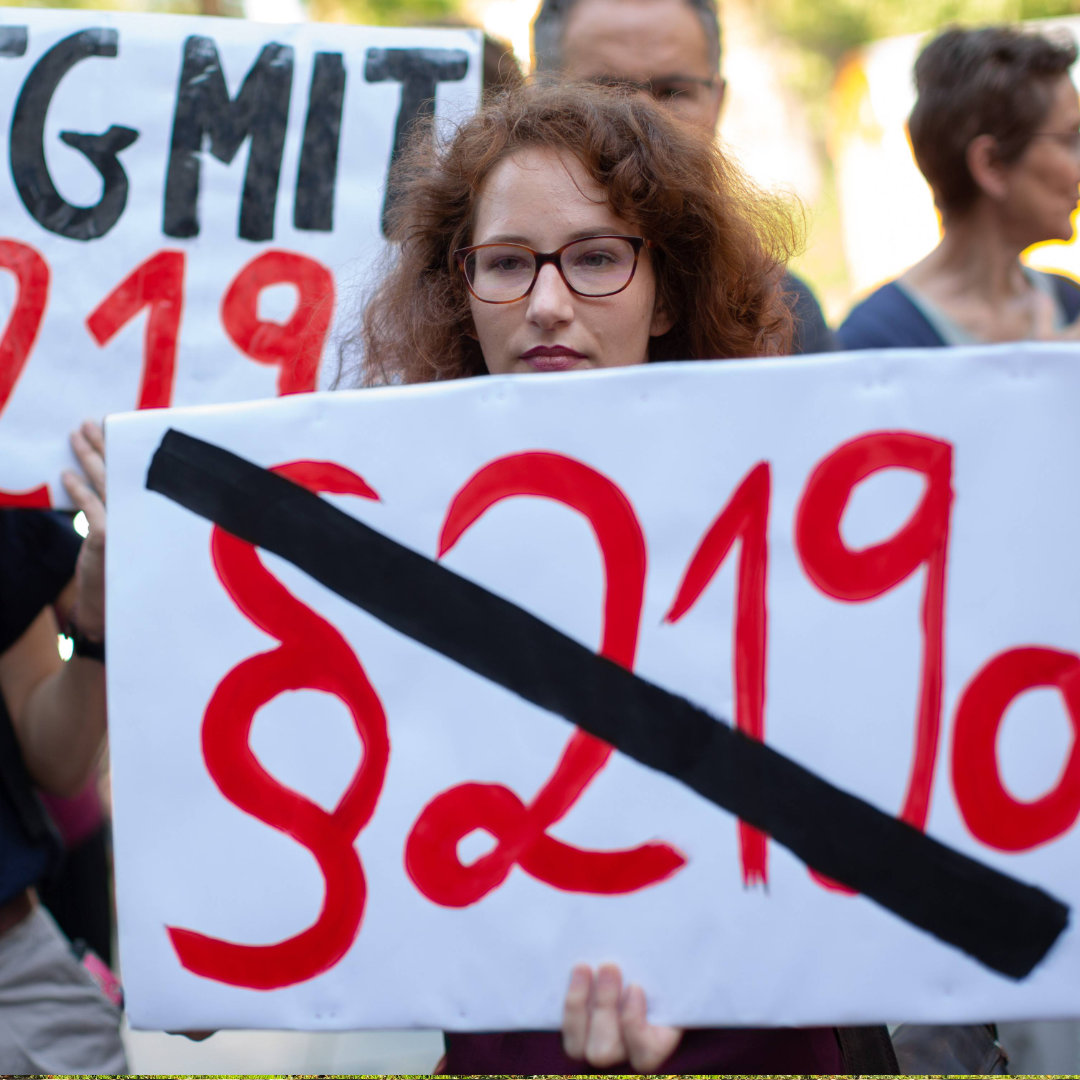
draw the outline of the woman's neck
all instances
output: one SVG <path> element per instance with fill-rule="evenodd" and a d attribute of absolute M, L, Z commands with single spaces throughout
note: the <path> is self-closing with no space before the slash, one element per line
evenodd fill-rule
<path fill-rule="evenodd" d="M 959 219 L 947 221 L 942 240 L 932 252 L 902 275 L 899 282 L 938 307 L 978 340 L 992 342 L 1019 340 L 1035 336 L 1046 320 L 1045 297 L 1030 284 L 1019 258 L 1023 246 L 1006 235 L 995 214 L 985 208 L 976 207 L 971 213 Z"/>

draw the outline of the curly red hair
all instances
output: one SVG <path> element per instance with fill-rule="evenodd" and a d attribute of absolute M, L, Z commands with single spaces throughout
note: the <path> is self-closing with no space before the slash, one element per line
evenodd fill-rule
<path fill-rule="evenodd" d="M 391 179 L 397 190 L 389 225 L 392 264 L 366 304 L 360 328 L 345 345 L 360 346 L 363 383 L 422 382 L 485 374 L 484 358 L 473 335 L 467 291 L 451 253 L 470 243 L 477 199 L 485 178 L 499 162 L 524 147 L 552 148 L 575 155 L 607 197 L 615 214 L 638 228 L 651 245 L 659 305 L 674 319 L 673 329 L 651 341 L 650 360 L 751 357 L 788 352 L 793 322 L 782 291 L 782 269 L 797 237 L 791 216 L 775 199 L 757 192 L 715 142 L 671 117 L 651 101 L 597 86 L 533 84 L 496 98 L 460 126 L 450 139 L 440 143 L 430 128 L 417 133 Z"/>

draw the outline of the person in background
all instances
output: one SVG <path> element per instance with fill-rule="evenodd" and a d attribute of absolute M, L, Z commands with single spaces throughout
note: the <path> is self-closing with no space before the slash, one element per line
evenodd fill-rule
<path fill-rule="evenodd" d="M 363 380 L 369 385 L 413 383 L 501 374 L 570 373 L 668 360 L 783 355 L 789 347 L 792 321 L 780 280 L 792 228 L 772 201 L 756 194 L 711 138 L 639 96 L 582 85 L 541 84 L 496 97 L 441 144 L 419 132 L 395 172 L 400 189 L 389 234 L 393 263 L 368 301 L 353 346 L 363 355 Z M 884 1029 L 682 1029 L 650 1024 L 642 987 L 624 987 L 618 966 L 574 967 L 564 1005 L 563 1032 L 446 1033 L 445 1071 L 457 1075 L 569 1075 L 617 1069 L 667 1073 L 894 1073 L 897 1067 Z"/>
<path fill-rule="evenodd" d="M 482 91 L 484 95 L 499 91 L 516 89 L 524 83 L 524 76 L 510 44 L 506 41 L 482 30 L 481 79 Z M 454 29 L 481 29 L 476 23 L 454 14 L 447 14 L 432 22 L 423 22 L 418 25 Z"/>
<path fill-rule="evenodd" d="M 915 159 L 933 192 L 943 228 L 941 243 L 924 259 L 856 305 L 837 333 L 847 349 L 958 345 L 1052 338 L 1065 335 L 1080 313 L 1080 288 L 1070 278 L 1034 271 L 1021 261 L 1021 253 L 1033 243 L 1071 239 L 1080 182 L 1080 104 L 1068 71 L 1078 56 L 1075 42 L 1003 26 L 976 29 L 949 28 L 925 46 L 915 64 L 917 99 L 908 124 Z"/>
<path fill-rule="evenodd" d="M 716 0 L 543 0 L 533 24 L 533 53 L 537 72 L 559 73 L 574 80 L 618 84 L 649 94 L 675 115 L 712 136 L 716 132 L 727 85 L 721 74 L 721 37 Z M 838 347 L 813 293 L 802 280 L 789 272 L 784 277 L 784 288 L 795 319 L 795 333 L 791 348 L 794 353 L 824 353 Z"/>
<path fill-rule="evenodd" d="M 524 76 L 511 48 L 508 43 L 484 31 L 483 38 L 483 89 L 485 93 L 517 89 L 523 84 Z"/>
<path fill-rule="evenodd" d="M 91 533 L 80 545 L 68 522 L 42 511 L 0 510 L 0 1072 L 11 1074 L 124 1073 L 126 1066 L 119 1032 L 120 1010 L 105 994 L 37 900 L 33 887 L 46 876 L 57 854 L 54 834 L 32 788 L 69 795 L 79 790 L 98 761 L 105 735 L 104 610 L 104 473 L 102 432 L 89 423 L 73 436 L 72 445 L 87 477 L 65 472 L 64 484 L 74 504 L 86 513 Z M 57 649 L 58 611 L 74 643 L 74 657 L 63 663 Z"/>
<path fill-rule="evenodd" d="M 96 769 L 80 790 L 68 798 L 40 792 L 41 799 L 62 840 L 64 854 L 59 870 L 37 886 L 39 898 L 65 934 L 79 947 L 89 947 L 107 966 L 113 963 L 113 948 L 110 825 L 101 791 L 108 777 Z"/>
<path fill-rule="evenodd" d="M 856 305 L 837 332 L 845 349 L 927 347 L 1062 338 L 1076 333 L 1068 327 L 1080 316 L 1080 289 L 1071 279 L 1030 269 L 1021 260 L 1022 251 L 1038 241 L 1070 239 L 1080 183 L 1080 105 L 1068 72 L 1077 57 L 1076 44 L 1066 37 L 1054 38 L 1002 25 L 974 29 L 950 28 L 930 40 L 915 64 L 916 103 L 908 123 L 914 157 L 933 193 L 943 230 L 939 245 L 924 259 Z M 902 1025 L 892 1033 L 898 1057 L 905 1073 L 1004 1073 L 1009 1051 L 1032 1040 L 1031 1025 L 1002 1025 L 1000 1046 L 995 1025 Z M 1016 1060 L 1018 1072 L 1036 1071 Z"/>

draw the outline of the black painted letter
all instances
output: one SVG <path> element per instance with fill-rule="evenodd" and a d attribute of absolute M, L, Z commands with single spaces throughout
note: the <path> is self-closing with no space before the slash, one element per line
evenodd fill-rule
<path fill-rule="evenodd" d="M 463 80 L 468 70 L 468 55 L 464 50 L 435 48 L 373 48 L 366 50 L 365 79 L 369 82 L 396 81 L 402 84 L 401 98 L 388 172 L 388 179 L 382 214 L 382 230 L 386 234 L 388 214 L 396 197 L 390 179 L 394 163 L 402 148 L 409 129 L 416 121 L 433 115 L 437 83 Z"/>
<path fill-rule="evenodd" d="M 163 232 L 170 237 L 190 238 L 199 235 L 198 202 L 203 135 L 210 134 L 210 153 L 225 164 L 231 163 L 238 149 L 249 136 L 251 140 L 240 209 L 238 234 L 243 239 L 259 241 L 272 239 L 277 195 L 289 108 L 294 60 L 292 48 L 275 43 L 265 46 L 246 76 L 234 101 L 230 98 L 214 41 L 208 37 L 192 36 L 186 40 L 177 95 L 166 181 Z"/>
<path fill-rule="evenodd" d="M 28 43 L 28 32 L 27 27 L 5 26 L 0 26 L 0 57 L 18 57 L 25 54 Z"/>
<path fill-rule="evenodd" d="M 301 154 L 298 168 L 293 220 L 295 227 L 302 230 L 332 231 L 334 203 L 342 112 L 346 75 L 342 55 L 337 53 L 316 53 L 314 63 Z"/>
<path fill-rule="evenodd" d="M 58 192 L 48 171 L 43 142 L 45 121 L 50 102 L 62 77 L 78 62 L 91 56 L 116 57 L 118 48 L 118 32 L 107 29 L 86 29 L 62 40 L 44 54 L 27 77 L 15 106 L 10 135 L 10 166 L 16 189 L 27 210 L 43 228 L 70 239 L 86 241 L 102 237 L 116 224 L 127 203 L 128 179 L 117 154 L 133 143 L 139 134 L 132 129 L 113 125 L 101 135 L 62 131 L 59 138 L 86 156 L 102 176 L 103 186 L 102 198 L 94 206 L 80 207 L 68 203 Z M 19 49 L 18 28 L 4 28 L 15 33 L 9 47 Z M 25 51 L 25 35 L 21 45 Z"/>

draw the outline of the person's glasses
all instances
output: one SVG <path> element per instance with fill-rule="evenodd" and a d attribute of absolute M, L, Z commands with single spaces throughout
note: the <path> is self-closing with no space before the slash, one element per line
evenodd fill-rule
<path fill-rule="evenodd" d="M 554 264 L 567 287 L 576 294 L 587 297 L 603 297 L 619 293 L 629 285 L 634 275 L 640 251 L 645 242 L 643 238 L 618 235 L 601 235 L 575 240 L 552 252 L 540 253 L 524 245 L 512 243 L 492 243 L 461 248 L 454 252 L 454 258 L 465 277 L 469 290 L 476 299 L 486 303 L 511 303 L 527 296 L 535 284 L 541 267 L 547 263 Z"/>
<path fill-rule="evenodd" d="M 592 81 L 598 85 L 612 87 L 636 93 L 646 93 L 662 104 L 678 107 L 687 104 L 698 104 L 708 99 L 713 93 L 718 83 L 718 77 L 707 78 L 685 75 L 673 75 L 648 81 L 638 81 L 610 76 L 597 76 Z"/>

